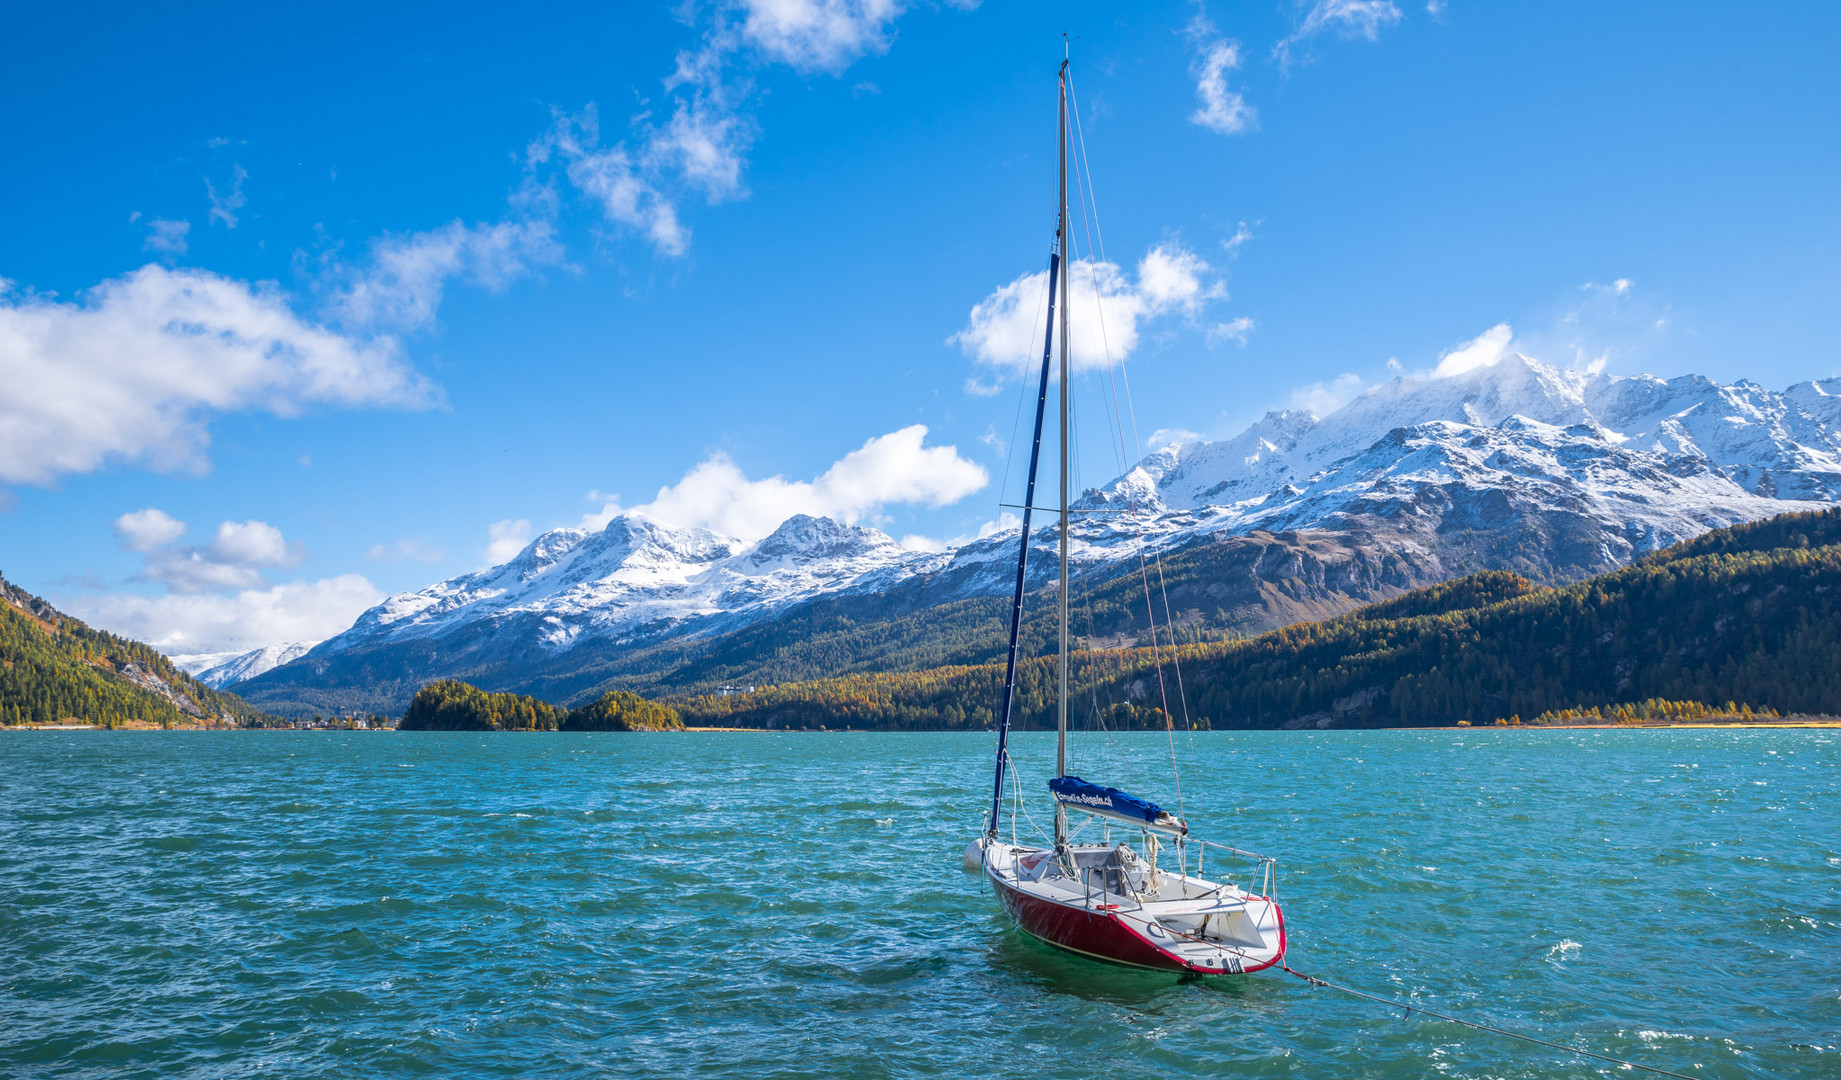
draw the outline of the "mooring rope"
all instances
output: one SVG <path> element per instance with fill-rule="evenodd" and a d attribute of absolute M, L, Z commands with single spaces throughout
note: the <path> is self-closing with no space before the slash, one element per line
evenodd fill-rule
<path fill-rule="evenodd" d="M 1295 970 L 1281 963 L 1280 969 L 1313 985 L 1328 988 L 1352 996 L 1403 1010 L 1408 1014 L 1418 1012 L 1433 1018 L 1518 1040 L 1659 1075 L 1674 1077 L 1678 1080 L 1696 1080 L 1685 1074 L 1547 1040 L 1473 1021 L 1465 1020 L 1336 984 Z"/>

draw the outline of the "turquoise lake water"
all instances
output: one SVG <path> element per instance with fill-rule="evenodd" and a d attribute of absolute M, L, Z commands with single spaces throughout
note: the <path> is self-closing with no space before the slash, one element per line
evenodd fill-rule
<path fill-rule="evenodd" d="M 1064 955 L 1019 935 L 959 859 L 989 794 L 990 737 L 964 734 L 696 734 L 100 733 L 0 734 L 0 1075 L 60 1077 L 1189 1077 L 1576 1077 L 1635 1073 L 1360 1002 L 1275 972 L 1183 982 Z M 1841 732 L 1770 730 L 1203 733 L 1176 736 L 1186 814 L 1200 835 L 1278 856 L 1294 968 L 1423 1006 L 1707 1078 L 1841 1076 Z M 1076 736 L 1073 771 L 1174 802 L 1165 735 Z M 1053 736 L 1019 737 L 1018 764 L 1042 821 Z"/>

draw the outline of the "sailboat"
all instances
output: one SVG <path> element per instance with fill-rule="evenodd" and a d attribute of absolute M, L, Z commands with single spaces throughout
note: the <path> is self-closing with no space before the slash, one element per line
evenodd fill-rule
<path fill-rule="evenodd" d="M 1067 197 L 1069 122 L 1068 63 L 1059 70 L 1059 151 L 1057 231 L 1049 265 L 1048 315 L 1014 589 L 992 797 L 983 832 L 964 852 L 966 870 L 981 873 L 1017 927 L 1049 944 L 1093 958 L 1143 968 L 1198 974 L 1248 974 L 1282 963 L 1286 948 L 1285 927 L 1276 895 L 1276 860 L 1191 836 L 1187 823 L 1152 800 L 1070 774 L 1068 766 L 1069 670 L 1069 336 L 1070 228 Z M 1000 835 L 1006 778 L 1016 778 L 1007 747 L 1015 700 L 1019 634 L 1028 566 L 1030 534 L 1052 358 L 1059 344 L 1060 495 L 1059 516 L 1059 680 L 1056 773 L 1046 784 L 1054 800 L 1054 832 L 1048 847 L 1019 843 L 1016 810 L 1012 809 L 1008 842 Z M 1202 877 L 1209 854 L 1246 867 L 1242 883 Z M 1098 824 L 1099 841 L 1076 842 L 1076 833 Z"/>

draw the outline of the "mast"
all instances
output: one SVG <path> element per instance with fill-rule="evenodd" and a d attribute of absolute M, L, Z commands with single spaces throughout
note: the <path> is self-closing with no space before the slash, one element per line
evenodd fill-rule
<path fill-rule="evenodd" d="M 1011 723 L 1019 642 L 1020 621 L 1025 590 L 1032 519 L 1049 380 L 1055 321 L 1056 290 L 1061 256 L 1057 250 L 1051 254 L 1049 273 L 1048 316 L 1025 494 L 1019 555 L 1011 611 L 1007 657 L 991 809 L 987 822 L 986 836 L 993 839 L 997 836 L 1007 755 L 1007 736 Z"/>
<path fill-rule="evenodd" d="M 1067 198 L 1067 72 L 1068 62 L 1065 58 L 1059 73 L 1058 178 L 1058 219 L 1057 228 L 1062 292 L 1060 349 L 1059 353 L 1060 403 L 1059 634 L 1059 684 L 1057 730 L 1057 777 L 1067 776 L 1066 748 L 1068 726 L 1069 614 L 1068 577 L 1069 524 L 1068 501 L 1069 469 L 1069 379 L 1070 237 Z M 1058 800 L 1056 805 L 1055 840 L 1057 849 L 1066 843 L 1067 831 L 1066 814 Z"/>
<path fill-rule="evenodd" d="M 1045 338 L 1025 493 L 1019 554 L 1011 610 L 1006 666 L 995 763 L 992 801 L 986 827 L 986 837 L 996 839 L 1007 759 L 1007 737 L 1012 722 L 1022 606 L 1025 593 L 1032 519 L 1056 325 L 1057 286 L 1062 283 L 1066 257 L 1065 140 L 1065 60 L 1062 67 L 1060 188 L 1055 249 L 1051 252 Z M 1063 742 L 1057 765 L 1058 774 L 1065 772 L 1066 683 L 1063 656 L 1060 730 Z M 1064 534 L 1066 521 L 1066 452 L 1062 451 L 1062 522 Z M 1067 323 L 1064 311 L 1062 321 L 1063 350 L 1062 368 L 1065 385 Z M 1065 816 L 1057 806 L 1057 840 L 1065 834 Z M 1066 443 L 1066 394 L 1063 390 L 1062 440 Z M 1063 649 L 1065 654 L 1066 601 L 1062 603 Z M 1065 537 L 1062 543 L 1062 581 L 1065 594 Z"/>

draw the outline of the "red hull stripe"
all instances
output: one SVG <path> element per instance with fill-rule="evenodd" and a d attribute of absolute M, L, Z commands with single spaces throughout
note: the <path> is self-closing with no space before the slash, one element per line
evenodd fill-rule
<path fill-rule="evenodd" d="M 994 888 L 1009 914 L 1023 930 L 1048 943 L 1082 954 L 1119 963 L 1156 970 L 1224 974 L 1223 969 L 1193 964 L 1167 953 L 1113 912 L 1089 911 L 1029 895 L 992 876 Z M 1279 953 L 1273 960 L 1243 964 L 1242 973 L 1254 973 L 1281 962 L 1287 945 L 1282 915 L 1274 903 L 1275 916 L 1279 919 Z"/>

